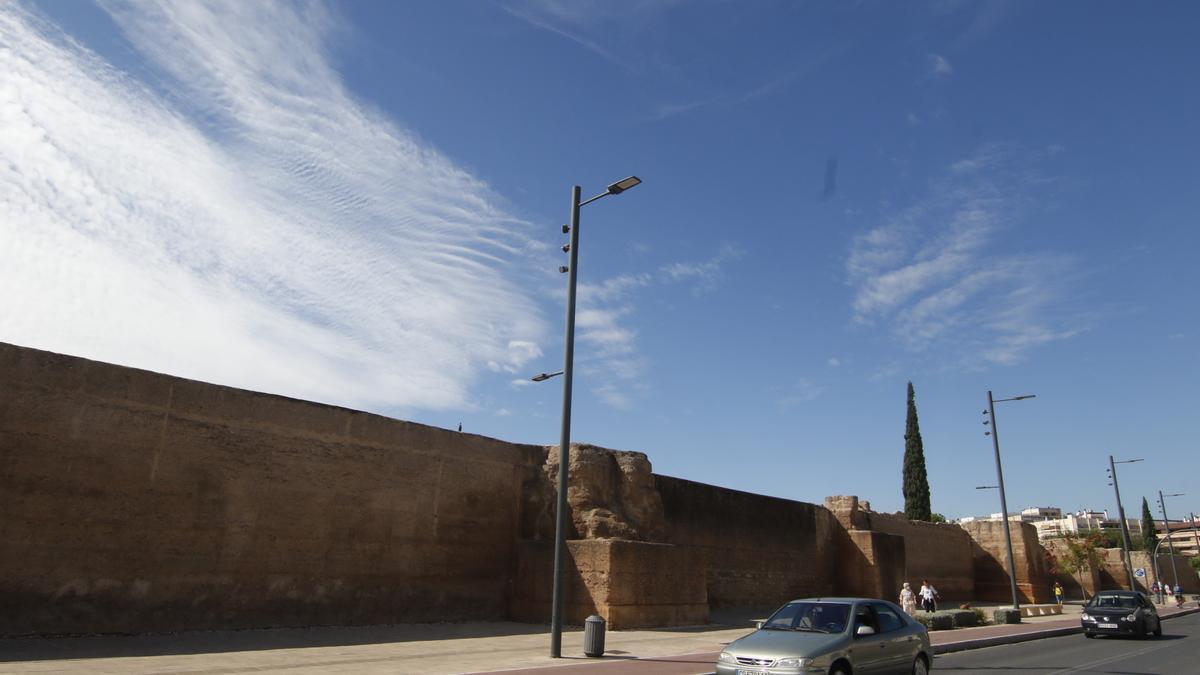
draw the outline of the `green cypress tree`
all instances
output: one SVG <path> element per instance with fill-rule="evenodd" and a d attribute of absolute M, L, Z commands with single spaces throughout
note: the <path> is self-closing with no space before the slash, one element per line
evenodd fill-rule
<path fill-rule="evenodd" d="M 903 489 L 906 517 L 911 520 L 930 521 L 932 517 L 929 487 L 922 442 L 917 415 L 913 385 L 909 381 L 907 391 L 907 415 L 905 436 L 905 450 L 903 468 Z"/>
<path fill-rule="evenodd" d="M 1153 552 L 1157 543 L 1158 538 L 1156 532 L 1156 527 L 1155 522 L 1145 497 L 1143 496 L 1141 525 L 1142 529 L 1142 542 L 1146 551 Z"/>

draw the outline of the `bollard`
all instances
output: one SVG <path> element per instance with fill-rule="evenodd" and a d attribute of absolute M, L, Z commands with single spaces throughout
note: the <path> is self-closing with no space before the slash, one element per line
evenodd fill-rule
<path fill-rule="evenodd" d="M 605 619 L 597 615 L 592 615 L 585 620 L 584 643 L 583 647 L 585 655 L 589 657 L 598 657 L 602 656 L 604 652 L 605 632 Z"/>

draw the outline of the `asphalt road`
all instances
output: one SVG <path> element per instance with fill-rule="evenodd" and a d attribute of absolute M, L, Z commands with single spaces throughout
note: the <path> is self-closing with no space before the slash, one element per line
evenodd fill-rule
<path fill-rule="evenodd" d="M 935 658 L 933 671 L 963 674 L 977 673 L 991 675 L 1010 673 L 1025 675 L 1056 675 L 1101 673 L 1109 675 L 1195 675 L 1200 672 L 1200 613 L 1163 622 L 1163 637 L 1142 640 L 1134 638 L 1104 638 L 1088 639 L 1080 634 L 942 655 Z"/>

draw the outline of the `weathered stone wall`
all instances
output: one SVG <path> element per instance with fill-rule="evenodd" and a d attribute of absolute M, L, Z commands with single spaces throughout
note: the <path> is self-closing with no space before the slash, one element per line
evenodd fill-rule
<path fill-rule="evenodd" d="M 655 479 L 665 512 L 667 527 L 666 542 L 693 549 L 707 561 L 707 595 L 711 607 L 739 607 L 774 608 L 793 598 L 830 594 L 837 588 L 838 540 L 846 535 L 831 513 L 821 506 L 737 491 L 656 474 Z"/>
<path fill-rule="evenodd" d="M 838 582 L 837 591 L 838 595 L 887 599 L 897 601 L 903 583 L 906 564 L 906 545 L 903 537 L 871 530 L 848 530 L 844 536 L 838 561 Z"/>
<path fill-rule="evenodd" d="M 826 497 L 825 504 L 847 529 L 875 531 L 902 537 L 904 550 L 903 565 L 899 570 L 901 581 L 908 581 L 914 588 L 918 588 L 922 580 L 928 580 L 937 590 L 942 600 L 969 600 L 974 598 L 974 569 L 972 540 L 970 534 L 957 524 L 916 522 L 908 520 L 903 514 L 886 514 L 872 511 L 867 503 L 854 496 Z M 895 597 L 881 596 L 894 601 Z"/>
<path fill-rule="evenodd" d="M 606 619 L 608 628 L 615 630 L 667 626 L 703 625 L 708 621 L 708 602 L 706 594 L 706 560 L 696 549 L 664 544 L 615 539 L 568 540 L 563 605 L 564 624 L 581 625 L 589 615 L 598 614 Z M 544 622 L 550 614 L 553 574 L 553 543 L 546 541 L 521 542 L 518 553 L 518 571 L 515 577 L 511 617 L 517 621 Z"/>
<path fill-rule="evenodd" d="M 521 490 L 544 460 L 544 448 L 518 445 L 353 411 L 0 344 L 0 634 L 169 631 L 185 629 L 507 618 L 509 579 L 517 541 Z"/>
<path fill-rule="evenodd" d="M 973 539 L 975 582 L 975 599 L 981 601 L 1010 602 L 1012 597 L 1007 558 L 1003 521 L 975 521 L 961 525 Z M 1010 521 L 1010 525 L 1018 594 L 1022 602 L 1033 603 L 1049 602 L 1053 600 L 1053 581 L 1049 569 L 1046 551 L 1038 540 L 1036 530 L 1032 524 Z"/>
<path fill-rule="evenodd" d="M 1147 588 L 1157 580 L 1161 583 L 1167 583 L 1173 587 L 1177 573 L 1180 585 L 1186 594 L 1200 594 L 1200 577 L 1188 562 L 1192 556 L 1175 555 L 1174 560 L 1175 566 L 1173 572 L 1172 563 L 1172 556 L 1168 554 L 1159 554 L 1157 564 L 1157 570 L 1150 554 L 1145 551 L 1132 551 L 1131 556 L 1135 568 L 1141 567 L 1147 569 L 1147 576 L 1145 582 Z"/>
<path fill-rule="evenodd" d="M 1099 590 L 1116 588 L 1112 578 L 1107 569 L 1107 561 L 1097 569 L 1089 568 L 1072 573 L 1052 570 L 1050 582 L 1052 588 L 1054 582 L 1060 583 L 1063 587 L 1066 600 L 1080 600 L 1091 597 Z M 1065 555 L 1068 549 L 1066 541 L 1062 539 L 1049 539 L 1041 543 L 1052 558 L 1060 558 Z M 1100 555 L 1108 559 L 1102 551 Z"/>

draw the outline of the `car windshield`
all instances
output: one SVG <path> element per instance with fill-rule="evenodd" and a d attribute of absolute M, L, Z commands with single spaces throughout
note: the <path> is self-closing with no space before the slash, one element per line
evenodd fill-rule
<path fill-rule="evenodd" d="M 1131 596 L 1095 596 L 1089 605 L 1090 607 L 1103 608 L 1122 608 L 1126 609 L 1135 608 L 1138 606 L 1137 600 Z"/>
<path fill-rule="evenodd" d="M 815 602 L 802 601 L 787 604 L 770 617 L 761 627 L 765 630 L 790 630 L 829 633 L 839 633 L 845 630 L 849 609 L 848 605 L 841 603 Z"/>

